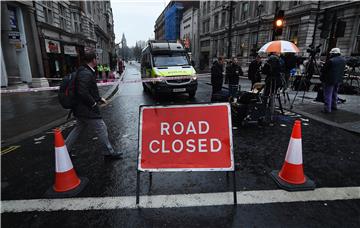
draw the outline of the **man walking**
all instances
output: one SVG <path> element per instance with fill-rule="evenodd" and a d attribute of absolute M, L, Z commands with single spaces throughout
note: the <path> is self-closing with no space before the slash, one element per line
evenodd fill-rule
<path fill-rule="evenodd" d="M 323 84 L 324 92 L 324 108 L 321 112 L 328 113 L 334 110 L 337 110 L 337 95 L 340 83 L 342 83 L 345 69 L 346 61 L 342 56 L 339 48 L 333 48 L 330 52 L 330 58 L 326 61 L 322 71 L 320 79 Z"/>
<path fill-rule="evenodd" d="M 71 131 L 66 139 L 65 143 L 69 151 L 70 151 L 75 141 L 81 132 L 88 128 L 95 130 L 101 143 L 104 148 L 103 154 L 105 158 L 113 158 L 117 159 L 121 158 L 122 154 L 115 152 L 109 140 L 108 136 L 107 127 L 102 118 L 100 113 L 99 106 L 101 104 L 106 104 L 106 100 L 99 96 L 98 88 L 96 82 L 95 69 L 97 64 L 96 55 L 95 53 L 91 53 L 84 56 L 85 64 L 78 69 L 77 75 L 75 81 L 75 90 L 76 104 L 72 110 L 77 120 L 77 124 L 73 130 Z"/>

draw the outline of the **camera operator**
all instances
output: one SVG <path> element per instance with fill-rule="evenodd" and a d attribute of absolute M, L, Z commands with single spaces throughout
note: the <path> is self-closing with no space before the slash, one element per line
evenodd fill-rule
<path fill-rule="evenodd" d="M 346 61 L 342 56 L 339 48 L 333 48 L 330 52 L 330 58 L 326 61 L 321 73 L 320 79 L 323 84 L 324 92 L 324 108 L 321 112 L 328 113 L 334 110 L 337 110 L 337 95 L 340 83 L 342 83 L 345 69 Z"/>
<path fill-rule="evenodd" d="M 284 71 L 284 65 L 282 64 L 281 63 L 280 59 L 276 53 L 270 53 L 270 55 L 267 61 L 264 65 L 262 69 L 262 74 L 263 72 L 266 76 L 265 81 L 265 89 L 264 94 L 265 96 L 269 96 L 270 92 L 270 90 L 272 94 L 276 92 L 278 88 L 282 86 L 281 73 L 285 72 Z"/>

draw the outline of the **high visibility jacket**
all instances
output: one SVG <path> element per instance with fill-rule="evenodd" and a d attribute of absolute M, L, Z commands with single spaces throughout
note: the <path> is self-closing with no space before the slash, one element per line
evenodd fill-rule
<path fill-rule="evenodd" d="M 104 69 L 102 65 L 100 64 L 98 65 L 97 66 L 97 70 L 98 72 L 102 72 Z"/>
<path fill-rule="evenodd" d="M 105 66 L 104 69 L 105 72 L 110 72 L 110 67 L 109 66 Z"/>

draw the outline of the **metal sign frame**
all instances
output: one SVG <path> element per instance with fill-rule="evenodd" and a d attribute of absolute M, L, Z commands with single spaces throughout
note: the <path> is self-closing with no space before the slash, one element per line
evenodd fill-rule
<path fill-rule="evenodd" d="M 139 116 L 138 139 L 138 153 L 137 168 L 136 199 L 136 203 L 138 206 L 140 195 L 139 197 L 140 189 L 140 172 L 149 172 L 149 184 L 151 189 L 152 181 L 152 172 L 178 172 L 201 171 L 223 171 L 227 172 L 227 178 L 230 171 L 233 173 L 233 190 L 234 204 L 237 204 L 236 187 L 236 180 L 234 159 L 233 146 L 232 125 L 231 112 L 231 108 L 229 103 L 200 103 L 196 104 L 172 105 L 141 105 L 139 108 Z M 228 126 L 229 130 L 230 150 L 230 158 L 231 166 L 228 168 L 166 168 L 152 169 L 142 168 L 141 165 L 142 133 L 143 117 L 143 110 L 152 108 L 172 108 L 195 107 L 203 107 L 220 106 L 224 106 L 224 104 L 227 108 L 228 112 Z"/>

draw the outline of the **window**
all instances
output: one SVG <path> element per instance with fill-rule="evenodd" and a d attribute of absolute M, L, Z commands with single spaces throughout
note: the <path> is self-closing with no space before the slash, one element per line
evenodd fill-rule
<path fill-rule="evenodd" d="M 289 41 L 295 43 L 293 44 L 298 45 L 298 30 L 299 26 L 297 25 L 293 25 L 295 26 L 290 26 L 289 31 L 289 35 L 288 39 Z"/>
<path fill-rule="evenodd" d="M 221 57 L 224 53 L 224 39 L 220 39 L 220 40 L 219 44 L 220 42 L 219 47 L 220 47 L 219 50 L 219 54 Z"/>
<path fill-rule="evenodd" d="M 189 65 L 188 59 L 187 58 L 185 54 L 173 54 L 171 55 L 157 55 L 153 56 L 154 67 L 158 67 L 175 66 L 184 66 Z"/>
<path fill-rule="evenodd" d="M 219 14 L 216 14 L 214 18 L 214 30 L 217 30 L 219 26 Z"/>
<path fill-rule="evenodd" d="M 200 45 L 202 46 L 200 47 L 206 47 L 210 46 L 210 40 L 204 40 L 206 41 L 201 41 Z"/>
<path fill-rule="evenodd" d="M 65 7 L 60 3 L 58 3 L 59 8 L 59 12 L 60 28 L 63 28 L 61 29 L 66 30 L 66 14 Z"/>
<path fill-rule="evenodd" d="M 359 54 L 360 54 L 360 24 L 359 22 L 358 29 L 358 30 L 356 38 L 356 46 L 354 52 L 354 53 Z"/>
<path fill-rule="evenodd" d="M 214 54 L 217 56 L 218 52 L 218 40 L 214 40 L 213 45 Z"/>
<path fill-rule="evenodd" d="M 248 2 L 246 2 L 242 4 L 241 20 L 245 20 L 248 16 L 249 6 Z"/>
<path fill-rule="evenodd" d="M 91 23 L 89 23 L 89 34 L 91 38 L 94 38 L 94 25 Z"/>
<path fill-rule="evenodd" d="M 204 2 L 203 5 L 203 15 L 206 15 L 206 11 L 207 7 L 206 9 L 207 3 L 208 2 Z"/>
<path fill-rule="evenodd" d="M 53 12 L 52 1 L 44 1 L 43 3 L 43 7 L 45 22 L 49 24 L 53 24 Z"/>
<path fill-rule="evenodd" d="M 78 14 L 74 12 L 72 15 L 73 23 L 73 31 L 76 33 L 82 32 L 80 30 L 80 23 L 79 16 Z"/>
<path fill-rule="evenodd" d="M 292 1 L 291 0 L 292 6 L 296 6 L 301 4 L 301 1 Z"/>
<path fill-rule="evenodd" d="M 250 42 L 251 46 L 255 44 L 256 44 L 257 34 L 257 32 L 253 32 L 255 33 L 251 33 L 251 37 Z"/>
<path fill-rule="evenodd" d="M 225 24 L 226 18 L 226 12 L 222 12 L 221 23 L 221 28 L 224 28 L 226 23 Z"/>

